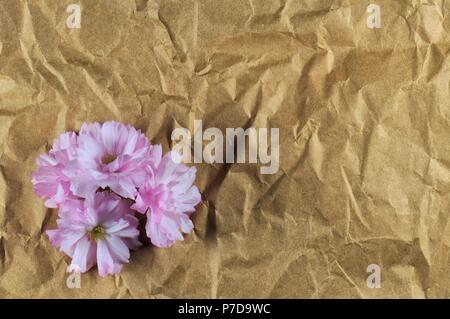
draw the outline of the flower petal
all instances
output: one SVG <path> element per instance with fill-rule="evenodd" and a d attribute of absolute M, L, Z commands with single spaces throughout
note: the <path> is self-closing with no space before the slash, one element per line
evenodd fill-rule
<path fill-rule="evenodd" d="M 99 275 L 103 277 L 114 273 L 114 262 L 110 252 L 107 244 L 105 240 L 100 240 L 97 244 L 97 263 Z"/>

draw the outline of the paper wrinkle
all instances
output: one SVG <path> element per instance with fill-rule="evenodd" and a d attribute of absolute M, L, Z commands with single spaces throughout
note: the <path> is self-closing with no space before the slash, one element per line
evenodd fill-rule
<path fill-rule="evenodd" d="M 241 1 L 113 0 L 92 2 L 81 0 L 82 13 L 81 30 L 66 28 L 68 1 L 7 1 L 0 2 L 0 297 L 102 297 L 111 298 L 231 297 L 372 298 L 447 297 L 450 239 L 450 173 L 448 65 L 448 3 L 444 1 L 380 1 L 383 28 L 374 31 L 366 27 L 367 4 L 359 1 Z M 66 130 L 79 130 L 83 122 L 117 120 L 139 127 L 153 143 L 161 143 L 166 152 L 175 144 L 170 139 L 172 129 L 185 126 L 193 133 L 193 119 L 202 119 L 204 128 L 280 128 L 280 168 L 274 175 L 259 175 L 260 164 L 197 164 L 197 180 L 203 200 L 193 215 L 195 229 L 185 240 L 166 250 L 148 246 L 131 253 L 131 260 L 116 277 L 100 278 L 93 270 L 81 276 L 81 289 L 66 288 L 68 258 L 51 247 L 44 231 L 55 227 L 56 211 L 44 209 L 43 202 L 33 194 L 30 180 L 37 156 L 50 149 L 53 139 Z M 381 267 L 381 289 L 371 289 L 366 286 L 367 266 L 374 263 Z"/>

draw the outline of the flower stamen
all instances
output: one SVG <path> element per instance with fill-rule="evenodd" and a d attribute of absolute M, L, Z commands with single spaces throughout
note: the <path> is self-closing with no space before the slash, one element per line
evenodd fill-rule
<path fill-rule="evenodd" d="M 98 225 L 93 228 L 93 229 L 89 231 L 89 235 L 91 239 L 96 241 L 104 239 L 106 235 L 106 231 L 105 230 L 101 225 Z"/>
<path fill-rule="evenodd" d="M 102 164 L 106 165 L 111 163 L 116 160 L 117 156 L 112 154 L 108 154 L 104 156 L 101 161 L 102 161 Z"/>

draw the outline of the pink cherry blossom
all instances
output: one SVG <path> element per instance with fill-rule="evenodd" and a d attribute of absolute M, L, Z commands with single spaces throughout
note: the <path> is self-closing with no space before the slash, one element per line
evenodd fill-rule
<path fill-rule="evenodd" d="M 45 199 L 45 206 L 49 208 L 56 208 L 65 201 L 74 197 L 70 190 L 70 179 L 64 172 L 68 164 L 76 158 L 77 135 L 72 132 L 68 132 L 60 135 L 54 142 L 52 148 L 48 154 L 41 155 L 37 160 L 38 168 L 33 174 L 32 179 L 34 192 L 39 196 Z"/>
<path fill-rule="evenodd" d="M 183 233 L 189 233 L 193 228 L 193 224 L 189 217 L 190 213 L 195 212 L 195 207 L 201 200 L 201 196 L 197 187 L 192 185 L 195 179 L 196 171 L 195 167 L 190 168 L 183 164 L 179 164 L 173 161 L 170 153 L 164 156 L 160 161 L 153 161 L 159 164 L 152 167 L 148 177 L 142 187 L 140 187 L 135 203 L 132 208 L 143 214 L 147 214 L 146 232 L 153 244 L 159 247 L 169 247 L 178 240 L 183 240 Z"/>
<path fill-rule="evenodd" d="M 34 192 L 45 200 L 45 205 L 50 208 L 59 208 L 57 223 L 57 228 L 46 231 L 52 245 L 72 258 L 70 267 L 72 271 L 85 272 L 96 265 L 101 276 L 119 273 L 124 264 L 129 262 L 130 249 L 136 249 L 141 245 L 138 239 L 138 221 L 134 214 L 133 209 L 147 216 L 146 231 L 153 244 L 159 247 L 169 247 L 194 228 L 190 215 L 201 200 L 201 196 L 197 187 L 193 185 L 197 170 L 179 163 L 180 154 L 173 152 L 162 156 L 162 149 L 160 145 L 151 145 L 144 134 L 130 126 L 113 121 L 102 124 L 96 123 L 83 125 L 78 135 L 72 132 L 62 134 L 55 140 L 50 151 L 37 159 L 38 169 L 33 173 L 32 180 Z"/>
<path fill-rule="evenodd" d="M 141 186 L 146 178 L 146 167 L 153 158 L 160 156 L 161 146 L 151 146 L 144 134 L 132 127 L 118 122 L 110 121 L 103 124 L 96 123 L 83 125 L 80 131 L 78 139 L 77 164 L 70 169 L 72 183 L 71 188 L 72 192 L 78 196 L 85 197 L 94 192 L 99 188 L 109 188 L 114 192 L 122 197 L 134 199 L 137 192 L 136 188 Z"/>
<path fill-rule="evenodd" d="M 104 276 L 120 272 L 124 263 L 128 263 L 130 256 L 130 249 L 135 249 L 141 244 L 138 240 L 138 220 L 133 215 L 129 205 L 129 201 L 121 198 L 114 194 L 106 192 L 98 192 L 84 200 L 76 200 L 68 201 L 61 205 L 57 229 L 47 231 L 52 245 L 72 257 L 71 269 L 84 273 L 97 263 L 99 276 Z"/>

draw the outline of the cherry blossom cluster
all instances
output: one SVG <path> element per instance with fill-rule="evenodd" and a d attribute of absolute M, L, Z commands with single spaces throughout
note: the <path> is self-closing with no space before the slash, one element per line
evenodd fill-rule
<path fill-rule="evenodd" d="M 85 272 L 96 265 L 101 276 L 119 273 L 130 257 L 130 249 L 135 250 L 140 246 L 137 213 L 146 215 L 145 230 L 153 245 L 160 247 L 169 247 L 194 228 L 190 216 L 201 199 L 200 192 L 194 184 L 196 173 L 195 167 L 189 167 L 175 160 L 176 154 L 169 152 L 163 156 L 161 145 L 151 145 L 145 135 L 133 127 L 117 122 L 111 121 L 103 123 L 83 124 L 79 133 L 69 132 L 64 133 L 55 140 L 49 153 L 40 156 L 37 160 L 38 167 L 32 178 L 35 193 L 44 199 L 46 208 L 58 208 L 57 228 L 46 231 L 52 245 L 72 258 L 71 269 L 81 272 Z"/>

